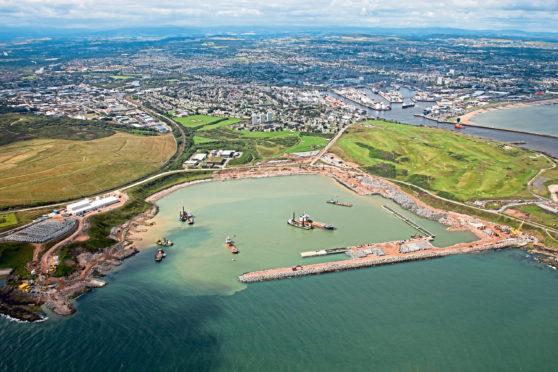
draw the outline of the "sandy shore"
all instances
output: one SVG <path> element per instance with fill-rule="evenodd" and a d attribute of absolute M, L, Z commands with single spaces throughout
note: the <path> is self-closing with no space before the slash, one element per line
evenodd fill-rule
<path fill-rule="evenodd" d="M 558 103 L 558 99 L 549 99 L 545 100 L 535 101 L 529 102 L 507 103 L 500 104 L 500 105 L 483 108 L 470 112 L 460 116 L 462 124 L 478 124 L 473 121 L 473 117 L 479 114 L 490 111 L 508 108 L 527 106 L 541 104 Z"/>

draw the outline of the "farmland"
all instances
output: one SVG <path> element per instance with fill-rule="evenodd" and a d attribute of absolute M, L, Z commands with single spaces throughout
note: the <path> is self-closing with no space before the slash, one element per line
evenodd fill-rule
<path fill-rule="evenodd" d="M 473 137 L 436 128 L 426 128 L 376 121 L 366 122 L 374 128 L 352 127 L 337 142 L 332 151 L 343 158 L 354 162 L 368 172 L 382 176 L 407 181 L 421 187 L 434 191 L 441 196 L 457 200 L 523 197 L 531 197 L 526 186 L 529 180 L 542 168 L 550 167 L 548 161 L 541 157 L 535 157 L 533 152 L 516 146 L 507 146 L 497 142 Z"/>
<path fill-rule="evenodd" d="M 0 182 L 0 207 L 7 207 L 17 205 L 30 205 L 51 201 L 74 199 L 112 188 L 147 174 L 162 166 L 175 152 L 176 144 L 172 135 L 156 136 L 138 136 L 126 133 L 118 133 L 111 136 L 88 141 L 75 141 L 60 139 L 37 139 L 16 142 L 0 147 L 0 171 L 2 175 Z"/>

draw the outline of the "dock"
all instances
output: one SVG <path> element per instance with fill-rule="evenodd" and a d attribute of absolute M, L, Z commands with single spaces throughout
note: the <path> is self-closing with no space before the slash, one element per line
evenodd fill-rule
<path fill-rule="evenodd" d="M 413 221 L 406 217 L 389 207 L 383 204 L 382 208 L 383 208 L 395 216 L 402 220 L 422 233 L 426 234 L 427 237 L 435 238 L 435 235 L 430 232 Z"/>
<path fill-rule="evenodd" d="M 347 253 L 348 248 L 335 248 L 331 249 L 325 249 L 313 251 L 301 252 L 301 257 L 303 258 L 319 256 L 323 256 L 333 254 L 343 253 Z"/>

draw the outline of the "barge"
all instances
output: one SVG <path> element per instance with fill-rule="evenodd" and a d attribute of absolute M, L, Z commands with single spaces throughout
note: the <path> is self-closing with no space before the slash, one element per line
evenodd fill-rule
<path fill-rule="evenodd" d="M 234 241 L 229 237 L 227 237 L 225 241 L 225 245 L 229 250 L 232 254 L 238 254 L 239 252 L 235 245 L 234 246 Z"/>

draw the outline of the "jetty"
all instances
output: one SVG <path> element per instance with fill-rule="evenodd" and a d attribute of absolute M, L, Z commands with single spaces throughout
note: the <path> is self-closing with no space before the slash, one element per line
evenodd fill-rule
<path fill-rule="evenodd" d="M 405 222 L 416 229 L 423 233 L 428 237 L 435 238 L 435 235 L 419 225 L 415 222 L 404 216 L 398 212 L 389 207 L 385 205 L 382 205 L 382 209 L 383 208 L 392 214 Z"/>
<path fill-rule="evenodd" d="M 504 237 L 478 241 L 473 243 L 461 243 L 445 248 L 437 248 L 422 239 L 422 251 L 405 253 L 400 253 L 401 242 L 390 242 L 367 245 L 348 247 L 346 253 L 354 253 L 354 258 L 339 261 L 314 264 L 302 266 L 296 266 L 296 270 L 291 267 L 287 267 L 257 271 L 244 273 L 237 278 L 241 283 L 249 283 L 290 278 L 369 267 L 396 263 L 438 258 L 453 255 L 524 246 L 533 242 L 529 237 Z M 327 250 L 322 250 L 327 254 Z M 387 253 L 383 254 L 385 249 Z"/>

